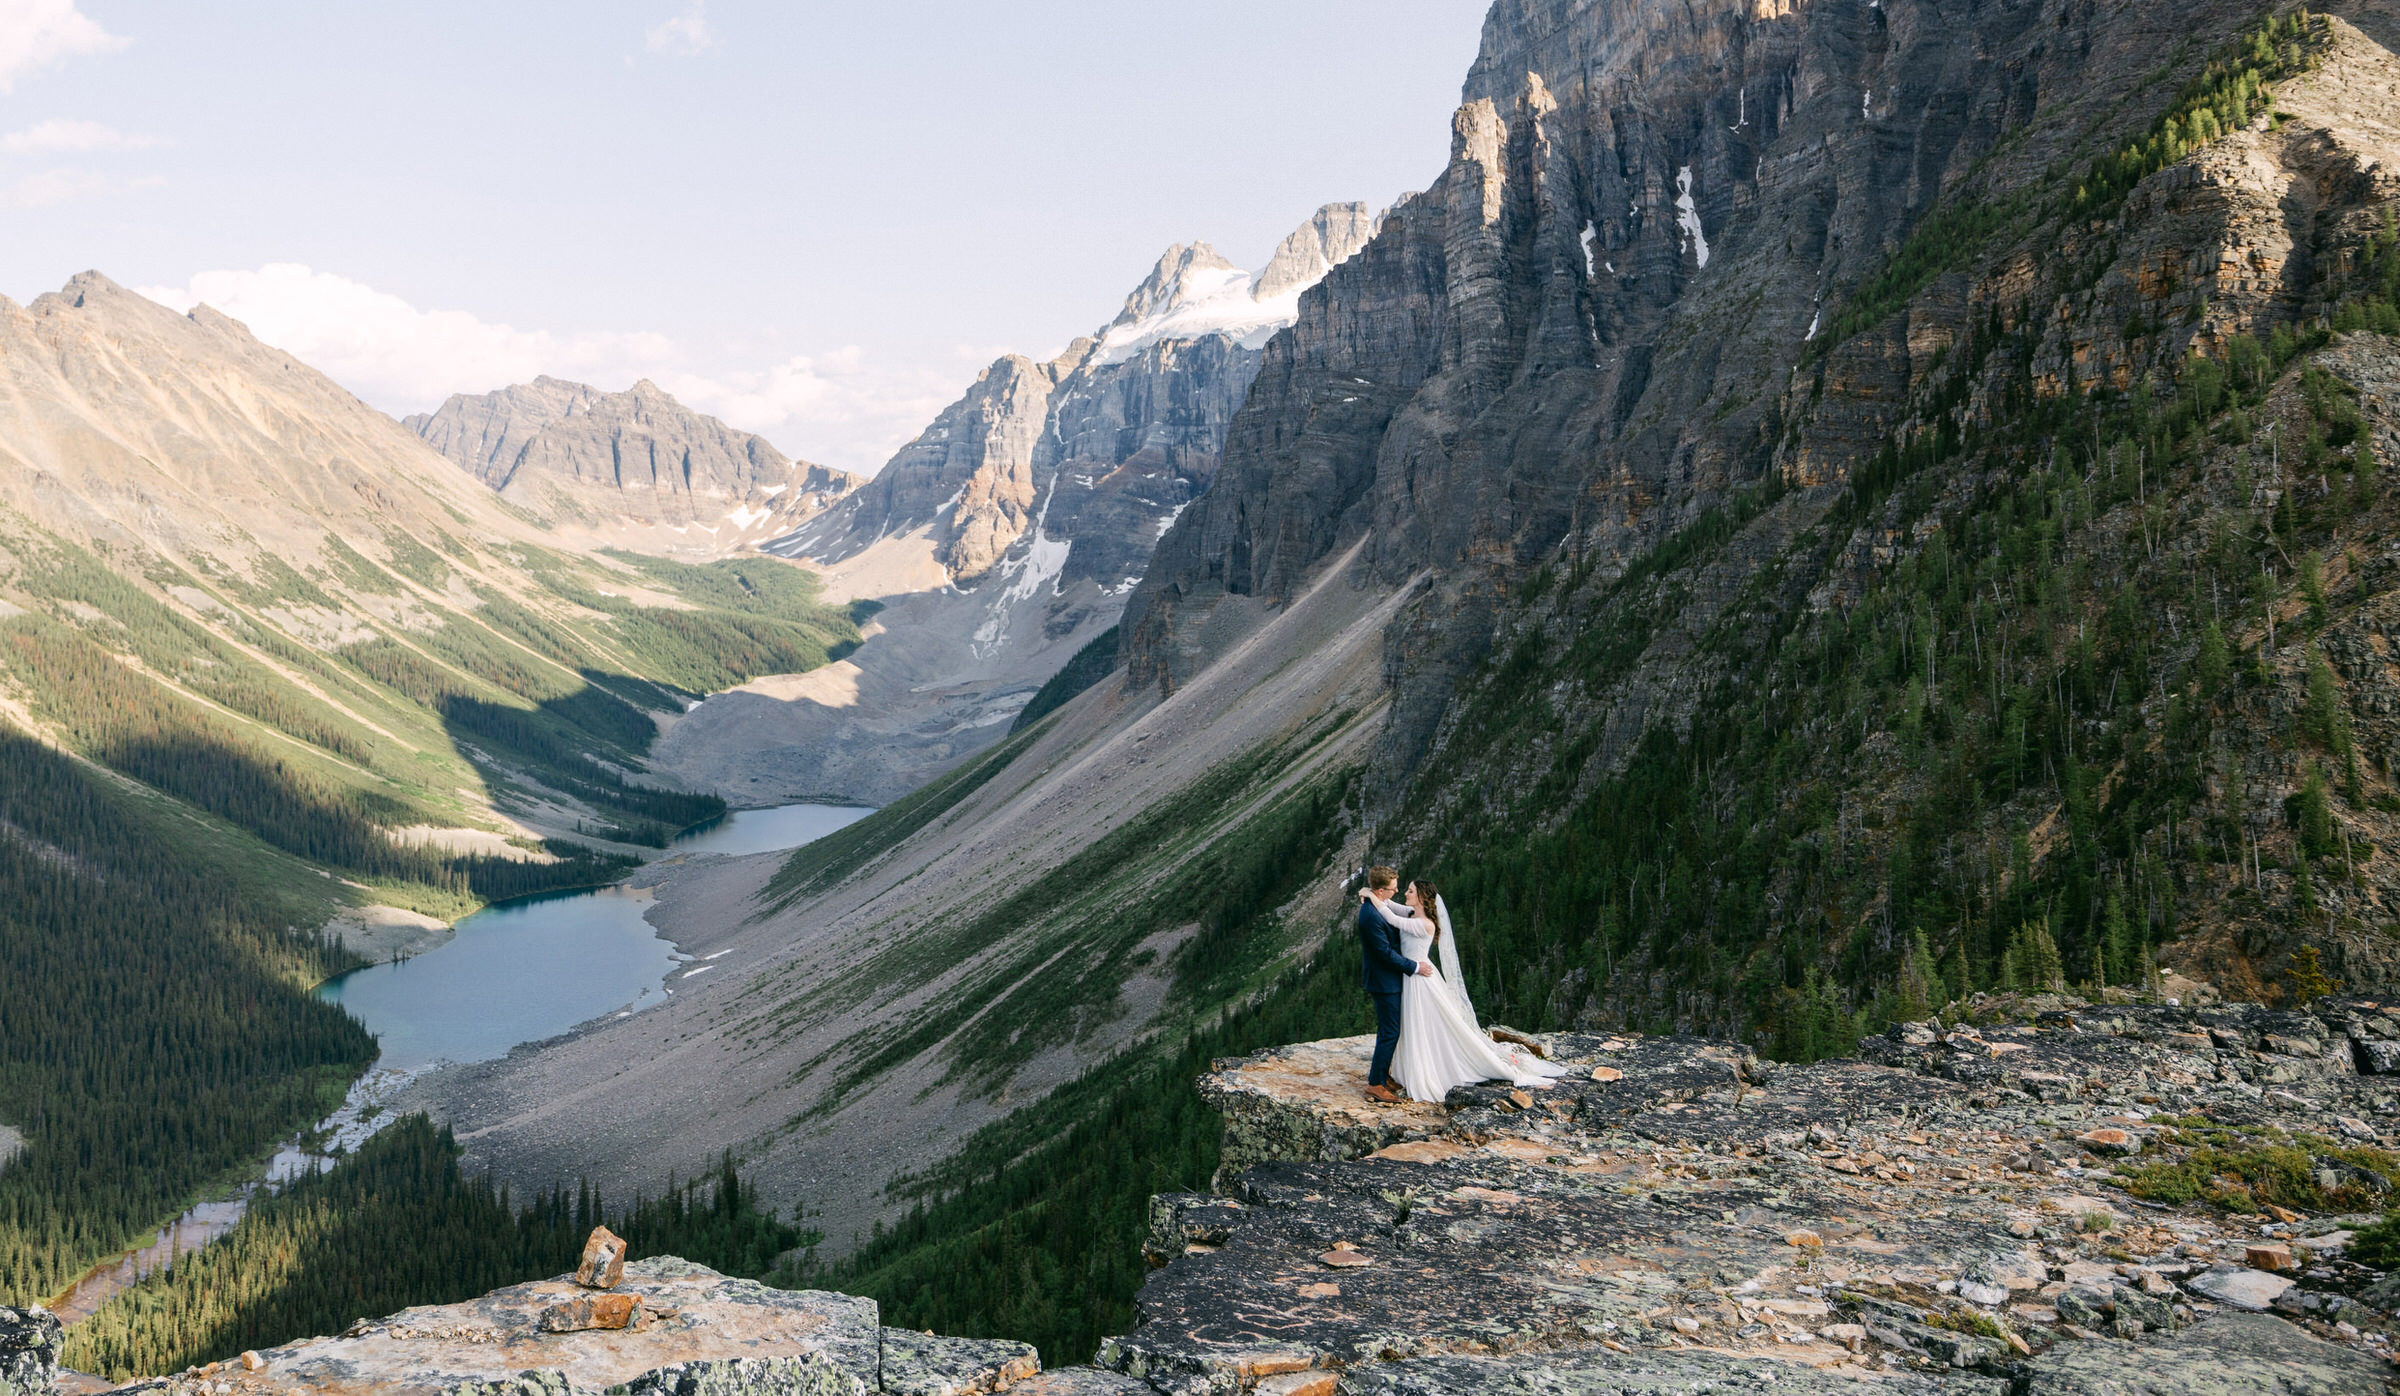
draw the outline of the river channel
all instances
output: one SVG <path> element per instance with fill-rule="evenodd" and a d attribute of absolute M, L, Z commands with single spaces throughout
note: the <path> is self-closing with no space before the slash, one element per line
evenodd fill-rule
<path fill-rule="evenodd" d="M 653 892 L 614 885 L 585 891 L 545 895 L 495 905 L 458 921 L 453 939 L 412 959 L 355 970 L 321 986 L 319 995 L 348 1009 L 377 1037 L 382 1055 L 320 1130 L 330 1133 L 319 1154 L 288 1144 L 266 1169 L 265 1182 L 280 1183 L 362 1142 L 386 1119 L 382 1104 L 415 1076 L 439 1064 L 485 1061 L 607 1013 L 632 1014 L 667 1000 L 666 977 L 687 959 L 645 921 Z M 86 1275 L 53 1305 L 64 1322 L 74 1324 L 150 1271 L 230 1230 L 247 1208 L 245 1195 L 201 1204 L 161 1231 L 153 1244 L 105 1262 Z M 865 817 L 868 808 L 800 804 L 738 812 L 676 841 L 659 856 L 757 853 L 798 847 Z"/>

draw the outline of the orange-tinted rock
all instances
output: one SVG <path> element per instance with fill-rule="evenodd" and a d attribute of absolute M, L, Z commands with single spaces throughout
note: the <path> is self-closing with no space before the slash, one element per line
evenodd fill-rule
<path fill-rule="evenodd" d="M 541 1332 L 564 1333 L 591 1330 L 616 1330 L 637 1326 L 642 1303 L 641 1296 L 629 1293 L 602 1293 L 581 1296 L 545 1307 L 536 1315 L 536 1327 Z"/>
<path fill-rule="evenodd" d="M 2076 1141 L 2095 1154 L 2127 1156 L 2139 1153 L 2142 1146 L 2138 1136 L 2126 1130 L 2112 1126 L 2094 1129 L 2078 1136 Z"/>
<path fill-rule="evenodd" d="M 575 1283 L 591 1288 L 613 1289 L 622 1281 L 627 1248 L 624 1240 L 603 1226 L 594 1228 L 587 1239 L 575 1276 Z"/>

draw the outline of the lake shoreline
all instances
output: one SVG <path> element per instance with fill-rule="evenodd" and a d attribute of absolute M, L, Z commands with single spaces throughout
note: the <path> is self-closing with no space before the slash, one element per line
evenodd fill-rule
<path fill-rule="evenodd" d="M 664 906 L 662 894 L 693 861 L 787 852 L 808 839 L 780 847 L 744 847 L 744 843 L 776 843 L 788 829 L 819 837 L 872 812 L 873 807 L 812 801 L 729 813 L 680 835 L 677 842 L 607 883 L 555 888 L 492 902 L 452 923 L 389 906 L 349 908 L 326 924 L 354 915 L 363 929 L 387 928 L 389 954 L 311 987 L 317 993 L 357 976 L 419 964 L 475 935 L 477 918 L 505 919 L 546 903 L 572 905 L 588 899 L 624 898 L 607 929 L 623 935 L 636 923 L 657 954 L 654 986 L 546 1031 L 520 1039 L 491 1055 L 464 1061 L 442 1058 L 395 1066 L 388 1047 L 345 1085 L 339 1106 L 276 1144 L 259 1160 L 212 1185 L 142 1242 L 99 1261 L 52 1299 L 64 1322 L 76 1323 L 179 1254 L 195 1250 L 231 1230 L 261 1189 L 273 1189 L 313 1164 L 330 1166 L 410 1106 L 411 1088 L 427 1078 L 555 1045 L 625 1014 L 664 1004 L 672 995 L 672 978 L 693 973 L 694 956 L 677 935 L 650 918 Z M 309 1141 L 332 1132 L 317 1148 Z"/>

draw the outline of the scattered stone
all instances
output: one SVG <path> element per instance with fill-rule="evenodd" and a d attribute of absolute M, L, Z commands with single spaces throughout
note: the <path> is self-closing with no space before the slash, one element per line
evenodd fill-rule
<path fill-rule="evenodd" d="M 2290 1246 L 2282 1244 L 2250 1245 L 2245 1248 L 2245 1263 L 2254 1269 L 2282 1273 L 2295 1270 Z"/>
<path fill-rule="evenodd" d="M 1620 1081 L 1623 1077 L 1623 1072 L 1617 1068 L 1603 1065 L 1591 1068 L 1590 1079 L 1603 1083 Z"/>
<path fill-rule="evenodd" d="M 2187 1288 L 2207 1297 L 2250 1310 L 2264 1310 L 2294 1282 L 2288 1278 L 2255 1269 L 2219 1265 L 2187 1282 Z"/>
<path fill-rule="evenodd" d="M 1372 1265 L 1372 1260 L 1354 1250 L 1338 1248 L 1322 1254 L 1318 1258 L 1322 1264 L 1330 1268 L 1357 1268 Z"/>
<path fill-rule="evenodd" d="M 254 1372 L 263 1369 L 267 1363 L 256 1350 L 247 1350 L 240 1354 L 238 1360 L 245 1370 Z"/>
<path fill-rule="evenodd" d="M 613 1289 L 623 1281 L 627 1248 L 623 1239 L 604 1226 L 594 1228 L 587 1239 L 574 1279 L 577 1284 L 588 1288 Z"/>
<path fill-rule="evenodd" d="M 1515 1045 L 1525 1049 L 1541 1059 L 1548 1060 L 1551 1054 L 1548 1045 L 1532 1036 L 1506 1027 L 1494 1025 L 1488 1028 L 1488 1034 L 1491 1040 Z"/>
<path fill-rule="evenodd" d="M 1978 1305 L 1995 1306 L 2005 1302 L 2011 1293 L 2005 1286 L 1980 1282 L 1972 1279 L 1960 1281 L 1957 1292 L 1960 1297 Z"/>
<path fill-rule="evenodd" d="M 2142 1146 L 2139 1137 L 2122 1128 L 2102 1127 L 2077 1136 L 2078 1142 L 2096 1154 L 2111 1156 L 2130 1156 L 2140 1153 Z"/>
<path fill-rule="evenodd" d="M 1533 1098 L 1530 1093 L 1522 1089 L 1512 1089 L 1507 1094 L 1506 1098 L 1521 1110 L 1530 1109 L 1533 1104 Z"/>
<path fill-rule="evenodd" d="M 2020 1217 L 2013 1220 L 2009 1223 L 2008 1229 L 2011 1235 L 2021 1238 L 2031 1238 L 2038 1233 L 2038 1226 L 2032 1219 Z"/>
<path fill-rule="evenodd" d="M 2371 1142 L 2379 1138 L 2379 1133 L 2370 1125 L 2359 1118 L 2348 1116 L 2337 1116 L 2335 1125 L 2344 1136 Z"/>

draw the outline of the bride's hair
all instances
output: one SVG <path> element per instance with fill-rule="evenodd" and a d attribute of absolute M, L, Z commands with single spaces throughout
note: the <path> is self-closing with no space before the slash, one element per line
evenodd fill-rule
<path fill-rule="evenodd" d="M 1438 888 L 1433 882 L 1423 879 L 1414 879 L 1410 886 L 1419 893 L 1425 917 L 1433 923 L 1433 938 L 1438 942 L 1441 932 L 1439 922 L 1434 916 L 1434 907 L 1439 895 Z"/>

